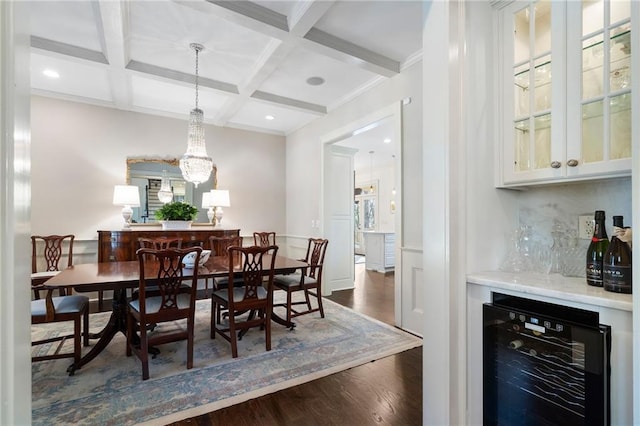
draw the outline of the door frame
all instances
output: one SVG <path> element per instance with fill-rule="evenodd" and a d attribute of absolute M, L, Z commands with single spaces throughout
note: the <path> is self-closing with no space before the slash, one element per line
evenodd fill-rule
<path fill-rule="evenodd" d="M 322 146 L 321 171 L 321 198 L 320 202 L 321 220 L 321 230 L 324 235 L 329 231 L 331 214 L 330 205 L 327 201 L 330 197 L 327 179 L 332 175 L 331 168 L 331 163 L 328 159 L 330 154 L 330 146 L 336 143 L 353 136 L 354 132 L 379 121 L 390 118 L 392 121 L 395 158 L 394 170 L 396 190 L 396 197 L 394 224 L 394 229 L 396 236 L 395 252 L 394 289 L 394 305 L 395 325 L 402 328 L 402 250 L 403 244 L 402 221 L 403 214 L 402 209 L 403 204 L 402 199 L 403 190 L 402 173 L 402 102 L 401 100 L 351 122 L 322 136 L 320 140 Z M 353 215 L 351 215 L 351 227 L 353 230 L 354 222 Z M 331 269 L 331 264 L 326 269 Z M 351 249 L 353 253 L 353 243 Z"/>

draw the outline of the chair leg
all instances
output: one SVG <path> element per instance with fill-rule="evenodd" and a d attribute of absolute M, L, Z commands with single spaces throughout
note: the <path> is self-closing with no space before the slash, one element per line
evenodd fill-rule
<path fill-rule="evenodd" d="M 131 347 L 133 340 L 133 319 L 130 314 L 127 314 L 127 324 L 126 345 L 126 356 L 129 357 L 132 355 L 132 347 Z"/>
<path fill-rule="evenodd" d="M 266 351 L 270 351 L 271 349 L 271 313 L 270 309 L 267 309 L 266 315 L 263 316 L 266 318 L 264 323 L 265 332 L 265 337 Z M 261 317 L 263 317 L 262 314 Z"/>
<path fill-rule="evenodd" d="M 90 345 L 89 344 L 89 309 L 88 305 L 87 305 L 84 311 L 83 316 L 83 331 L 84 329 L 83 338 L 83 343 L 85 347 Z"/>
<path fill-rule="evenodd" d="M 210 324 L 210 338 L 215 340 L 215 336 L 216 332 L 215 331 L 218 308 L 217 304 L 212 300 L 212 304 Z M 218 321 L 219 323 L 219 318 Z"/>
<path fill-rule="evenodd" d="M 229 317 L 229 334 L 232 351 L 232 358 L 238 358 L 237 337 L 235 328 L 235 316 L 230 314 Z"/>
<path fill-rule="evenodd" d="M 325 318 L 322 301 L 322 296 L 321 291 L 319 287 L 317 287 L 316 290 L 316 297 L 321 318 Z"/>
<path fill-rule="evenodd" d="M 82 334 L 81 321 L 80 316 L 76 316 L 74 320 L 74 365 L 78 365 L 80 361 L 82 349 Z M 73 376 L 73 371 L 69 374 Z"/>
<path fill-rule="evenodd" d="M 99 290 L 98 293 L 98 308 L 100 312 L 101 310 L 102 312 L 103 308 L 104 292 L 101 290 Z"/>
<path fill-rule="evenodd" d="M 287 323 L 291 325 L 292 317 L 292 292 L 289 288 L 289 290 L 287 290 Z"/>
<path fill-rule="evenodd" d="M 191 369 L 193 366 L 194 339 L 194 322 L 195 318 L 192 317 L 187 319 L 187 331 L 188 335 L 187 340 L 187 369 Z"/>
<path fill-rule="evenodd" d="M 140 348 L 139 352 L 142 365 L 142 372 L 143 380 L 147 380 L 149 377 L 149 365 L 148 348 L 148 344 L 147 331 L 145 326 L 139 327 L 140 331 Z"/>
<path fill-rule="evenodd" d="M 312 308 L 309 296 L 308 290 L 305 287 L 304 292 L 304 294 L 307 306 L 307 310 L 309 310 L 309 312 Z"/>

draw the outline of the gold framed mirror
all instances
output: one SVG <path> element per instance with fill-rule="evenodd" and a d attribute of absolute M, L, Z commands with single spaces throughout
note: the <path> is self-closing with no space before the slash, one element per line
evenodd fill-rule
<path fill-rule="evenodd" d="M 163 176 L 169 180 L 173 197 L 172 201 L 184 201 L 200 209 L 202 204 L 202 194 L 217 188 L 217 169 L 214 164 L 211 176 L 208 181 L 200 184 L 196 187 L 192 183 L 184 181 L 179 166 L 179 159 L 174 157 L 147 156 L 133 157 L 126 157 L 126 184 L 138 186 L 140 194 L 141 206 L 133 209 L 133 223 L 156 223 L 155 212 L 163 203 L 159 201 L 157 195 Z M 206 211 L 199 213 L 196 221 L 207 222 Z"/>

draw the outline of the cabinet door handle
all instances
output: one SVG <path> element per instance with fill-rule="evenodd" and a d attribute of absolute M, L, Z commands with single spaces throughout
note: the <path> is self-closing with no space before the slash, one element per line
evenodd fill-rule
<path fill-rule="evenodd" d="M 561 162 L 557 161 L 552 161 L 550 165 L 551 167 L 552 168 L 557 169 L 561 167 Z"/>
<path fill-rule="evenodd" d="M 572 159 L 571 159 L 567 161 L 567 165 L 570 167 L 575 167 L 579 164 L 578 160 Z"/>

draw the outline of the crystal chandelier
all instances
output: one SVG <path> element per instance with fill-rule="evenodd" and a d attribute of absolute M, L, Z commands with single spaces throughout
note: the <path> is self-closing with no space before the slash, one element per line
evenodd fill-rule
<path fill-rule="evenodd" d="M 181 159 L 179 164 L 184 178 L 187 182 L 191 182 L 197 187 L 199 183 L 206 182 L 209 178 L 212 170 L 213 164 L 212 158 L 207 155 L 205 143 L 203 121 L 203 111 L 198 108 L 198 64 L 199 52 L 205 48 L 201 44 L 193 43 L 189 46 L 196 51 L 195 73 L 195 87 L 196 91 L 195 102 L 195 108 L 191 110 L 190 114 L 188 130 L 188 141 L 187 150 Z"/>
<path fill-rule="evenodd" d="M 170 184 L 170 180 L 168 179 L 166 170 L 163 170 L 163 174 L 161 182 L 161 187 L 157 194 L 159 200 L 164 204 L 171 202 L 173 198 L 173 193 Z"/>

